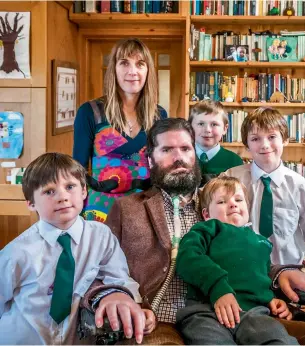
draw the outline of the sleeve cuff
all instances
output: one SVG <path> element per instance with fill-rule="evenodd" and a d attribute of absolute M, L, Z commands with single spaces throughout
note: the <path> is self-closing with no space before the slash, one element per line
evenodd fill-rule
<path fill-rule="evenodd" d="M 235 295 L 235 293 L 231 286 L 229 284 L 226 278 L 223 277 L 215 284 L 211 291 L 210 296 L 210 300 L 213 307 L 214 307 L 215 302 L 222 296 L 226 294 L 231 293 Z"/>
<path fill-rule="evenodd" d="M 278 283 L 278 279 L 281 273 L 282 273 L 287 270 L 300 270 L 304 268 L 296 267 L 286 267 L 278 271 L 274 278 L 272 282 L 272 289 L 276 289 L 280 288 Z"/>
<path fill-rule="evenodd" d="M 91 303 L 92 310 L 95 312 L 98 304 L 99 304 L 100 300 L 109 295 L 116 292 L 121 293 L 123 293 L 133 298 L 132 296 L 125 291 L 119 289 L 111 288 L 110 289 L 104 290 L 98 293 L 92 298 Z"/>

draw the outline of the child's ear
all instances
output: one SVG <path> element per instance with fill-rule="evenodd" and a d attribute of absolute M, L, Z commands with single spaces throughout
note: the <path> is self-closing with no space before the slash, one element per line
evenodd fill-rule
<path fill-rule="evenodd" d="M 224 136 L 227 132 L 229 124 L 225 124 L 224 126 L 224 130 L 223 134 Z"/>
<path fill-rule="evenodd" d="M 82 190 L 82 199 L 85 200 L 87 196 L 87 189 L 86 185 L 85 185 Z"/>
<path fill-rule="evenodd" d="M 283 141 L 283 146 L 287 146 L 289 143 L 289 139 L 285 139 L 287 140 Z"/>
<path fill-rule="evenodd" d="M 35 212 L 33 211 L 37 211 L 36 210 L 35 204 L 30 201 L 27 200 L 26 202 L 29 210 Z"/>
<path fill-rule="evenodd" d="M 207 208 L 205 208 L 202 210 L 202 214 L 204 221 L 206 221 L 210 219 L 209 213 Z"/>

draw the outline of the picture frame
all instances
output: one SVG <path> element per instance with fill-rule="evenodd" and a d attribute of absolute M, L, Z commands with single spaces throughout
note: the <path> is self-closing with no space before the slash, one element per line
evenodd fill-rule
<path fill-rule="evenodd" d="M 226 61 L 245 62 L 249 60 L 249 46 L 247 45 L 225 45 L 225 59 Z"/>
<path fill-rule="evenodd" d="M 267 48 L 268 60 L 271 62 L 294 62 L 298 61 L 297 51 L 297 47 L 298 41 L 297 37 L 291 36 L 278 36 L 276 37 L 267 37 L 266 43 L 267 45 L 266 50 Z"/>
<path fill-rule="evenodd" d="M 52 135 L 55 136 L 62 133 L 73 131 L 74 122 L 76 115 L 78 103 L 79 68 L 77 64 L 72 62 L 62 61 L 54 59 L 52 62 Z"/>

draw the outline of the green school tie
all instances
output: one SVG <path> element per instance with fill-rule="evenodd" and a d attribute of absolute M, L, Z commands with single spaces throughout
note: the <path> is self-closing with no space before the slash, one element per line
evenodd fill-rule
<path fill-rule="evenodd" d="M 56 269 L 56 272 L 50 312 L 51 317 L 59 324 L 70 314 L 71 310 L 73 290 L 74 277 L 75 267 L 75 262 L 71 250 L 71 239 L 69 234 L 64 234 L 66 235 L 59 236 L 57 240 L 63 249 L 58 261 Z"/>
<path fill-rule="evenodd" d="M 200 156 L 200 160 L 203 164 L 208 162 L 208 158 L 207 154 L 203 152 Z"/>
<path fill-rule="evenodd" d="M 273 205 L 272 192 L 270 187 L 271 179 L 270 177 L 265 178 L 261 176 L 261 179 L 264 185 L 264 189 L 262 197 L 261 207 L 260 214 L 260 222 L 259 229 L 261 234 L 267 238 L 269 238 L 273 233 Z"/>

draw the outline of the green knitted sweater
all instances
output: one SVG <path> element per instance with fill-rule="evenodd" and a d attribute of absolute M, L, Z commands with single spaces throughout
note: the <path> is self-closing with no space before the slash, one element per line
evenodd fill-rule
<path fill-rule="evenodd" d="M 213 174 L 218 175 L 223 172 L 224 172 L 229 169 L 236 166 L 243 165 L 243 160 L 235 153 L 222 147 L 220 147 L 220 149 L 216 155 L 210 160 L 206 163 L 203 163 L 199 160 L 200 165 L 202 173 L 203 174 Z"/>
<path fill-rule="evenodd" d="M 271 280 L 268 275 L 270 268 L 270 256 L 272 248 L 272 244 L 263 236 L 255 234 L 251 228 L 247 227 L 237 227 L 230 224 L 223 223 L 218 220 L 213 219 L 205 222 L 200 222 L 194 225 L 191 229 L 183 238 L 180 243 L 177 261 L 177 274 L 185 281 L 189 284 L 187 298 L 196 300 L 214 305 L 217 300 L 222 296 L 228 293 L 234 294 L 241 308 L 246 311 L 261 304 L 265 306 L 273 299 L 274 295 L 270 288 L 271 286 Z"/>

